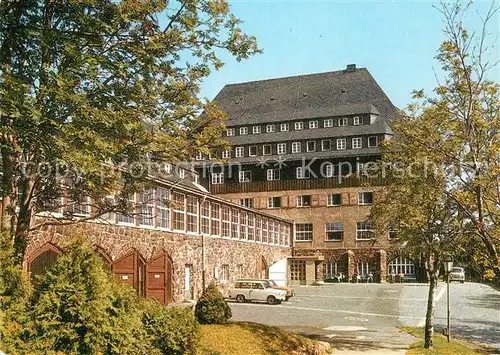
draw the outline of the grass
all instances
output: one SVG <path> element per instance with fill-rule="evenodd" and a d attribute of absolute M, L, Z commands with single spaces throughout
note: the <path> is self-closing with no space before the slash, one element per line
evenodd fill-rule
<path fill-rule="evenodd" d="M 434 345 L 432 350 L 426 349 L 424 347 L 424 329 L 420 327 L 401 327 L 400 329 L 408 333 L 421 340 L 411 345 L 407 355 L 425 355 L 429 354 L 450 355 L 489 354 L 487 353 L 492 353 L 492 349 L 483 346 L 479 344 L 470 342 L 460 339 L 452 339 L 449 344 L 445 336 L 436 332 L 434 334 Z"/>
<path fill-rule="evenodd" d="M 304 337 L 286 332 L 278 328 L 267 326 L 260 324 L 245 322 L 234 322 L 222 325 L 201 325 L 201 341 L 199 355 L 250 355 L 273 354 L 314 354 L 314 349 L 318 344 L 314 341 Z"/>

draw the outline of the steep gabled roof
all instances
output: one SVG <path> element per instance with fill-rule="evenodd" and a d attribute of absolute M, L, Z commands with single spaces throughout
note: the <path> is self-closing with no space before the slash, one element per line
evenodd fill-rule
<path fill-rule="evenodd" d="M 365 67 L 356 69 L 304 75 L 226 85 L 215 98 L 215 102 L 228 114 L 227 126 L 258 124 L 288 120 L 314 118 L 369 113 L 380 113 L 381 118 L 390 120 L 396 116 L 398 111 Z"/>

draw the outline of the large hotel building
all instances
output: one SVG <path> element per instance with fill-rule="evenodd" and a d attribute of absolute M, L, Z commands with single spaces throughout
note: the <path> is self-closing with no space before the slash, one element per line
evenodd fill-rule
<path fill-rule="evenodd" d="M 377 281 L 385 281 L 390 274 L 404 275 L 405 280 L 417 278 L 418 262 L 400 254 L 392 246 L 396 231 L 387 231 L 387 235 L 375 237 L 368 217 L 370 207 L 383 183 L 382 177 L 368 177 L 363 172 L 368 163 L 377 161 L 380 157 L 380 142 L 392 137 L 391 122 L 399 112 L 366 68 L 348 65 L 345 70 L 226 85 L 215 98 L 215 102 L 227 113 L 227 137 L 232 149 L 219 152 L 224 164 L 215 164 L 201 155 L 197 159 L 197 168 L 212 194 L 242 205 L 267 212 L 295 222 L 293 242 L 293 254 L 288 263 L 288 280 L 293 284 L 303 284 L 325 279 L 340 279 L 346 281 L 366 280 L 370 275 Z"/>

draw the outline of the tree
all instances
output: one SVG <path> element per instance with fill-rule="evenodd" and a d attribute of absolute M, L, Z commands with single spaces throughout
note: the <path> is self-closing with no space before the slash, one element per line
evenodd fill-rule
<path fill-rule="evenodd" d="M 198 98 L 199 84 L 212 70 L 223 66 L 217 54 L 224 49 L 240 60 L 259 52 L 255 38 L 245 35 L 240 28 L 240 21 L 232 15 L 226 0 L 189 0 L 175 1 L 151 0 L 93 1 L 12 0 L 0 3 L 0 152 L 1 156 L 0 215 L 0 232 L 8 232 L 15 240 L 15 257 L 18 262 L 22 262 L 28 231 L 33 228 L 32 217 L 38 211 L 65 210 L 73 204 L 92 204 L 92 219 L 113 209 L 127 211 L 126 196 L 137 188 L 147 174 L 154 175 L 161 171 L 161 161 L 174 163 L 189 160 L 198 152 L 209 154 L 222 145 L 221 132 L 224 128 L 224 116 L 214 105 Z M 111 193 L 120 196 L 113 203 L 103 198 Z M 73 223 L 71 214 L 67 212 L 63 218 Z M 46 218 L 42 223 L 64 223 Z"/>
<path fill-rule="evenodd" d="M 489 72 L 499 64 L 488 60 L 488 23 L 498 13 L 498 6 L 494 3 L 482 21 L 481 33 L 470 32 L 464 25 L 462 20 L 469 9 L 470 3 L 465 8 L 458 2 L 454 4 L 443 3 L 439 9 L 445 21 L 444 33 L 446 38 L 440 47 L 436 58 L 440 64 L 445 75 L 443 82 L 435 90 L 435 96 L 427 95 L 421 90 L 415 92 L 415 97 L 421 101 L 409 106 L 406 119 L 410 124 L 399 127 L 398 133 L 407 143 L 406 147 L 410 150 L 419 152 L 423 158 L 433 156 L 434 169 L 443 170 L 442 178 L 431 179 L 429 183 L 438 188 L 461 212 L 461 216 L 475 228 L 475 236 L 482 242 L 489 266 L 500 281 L 500 260 L 498 250 L 500 245 L 500 107 L 498 99 L 499 83 L 488 79 Z"/>
<path fill-rule="evenodd" d="M 212 281 L 204 290 L 195 307 L 195 315 L 198 321 L 202 324 L 222 324 L 227 322 L 232 316 L 231 309 L 225 300 L 223 296 Z"/>

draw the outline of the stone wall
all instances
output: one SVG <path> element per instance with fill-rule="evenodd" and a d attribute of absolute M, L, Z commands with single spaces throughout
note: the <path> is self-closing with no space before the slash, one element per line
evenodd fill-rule
<path fill-rule="evenodd" d="M 138 227 L 84 222 L 65 226 L 45 226 L 31 233 L 26 252 L 24 266 L 27 270 L 29 260 L 36 255 L 37 251 L 49 243 L 60 248 L 72 237 L 82 236 L 86 239 L 113 263 L 131 251 L 136 250 L 146 263 L 157 254 L 167 252 L 172 262 L 172 296 L 174 303 L 185 299 L 184 290 L 186 265 L 191 268 L 191 288 L 196 299 L 201 293 L 203 282 L 203 265 L 205 265 L 205 285 L 214 280 L 216 267 L 220 271 L 223 265 L 227 265 L 229 272 L 229 282 L 239 277 L 252 277 L 265 276 L 265 268 L 277 261 L 291 255 L 291 248 L 260 244 L 253 242 L 186 234 L 181 234 Z M 202 260 L 205 253 L 205 264 Z"/>

